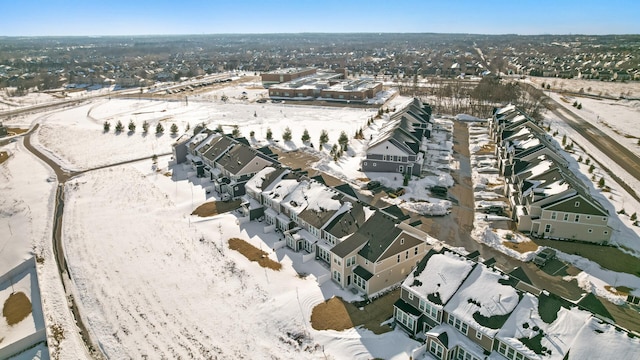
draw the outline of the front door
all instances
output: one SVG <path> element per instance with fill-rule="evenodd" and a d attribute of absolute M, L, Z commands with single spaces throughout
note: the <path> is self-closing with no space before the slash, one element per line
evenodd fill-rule
<path fill-rule="evenodd" d="M 348 275 L 347 277 L 347 281 L 346 285 L 349 286 L 351 281 L 351 275 Z"/>

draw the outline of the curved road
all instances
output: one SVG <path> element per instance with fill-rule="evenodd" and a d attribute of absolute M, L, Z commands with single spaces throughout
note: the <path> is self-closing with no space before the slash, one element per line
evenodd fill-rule
<path fill-rule="evenodd" d="M 25 148 L 48 165 L 55 172 L 58 183 L 56 191 L 53 224 L 53 247 L 54 255 L 65 292 L 68 293 L 67 287 L 67 283 L 71 284 L 71 279 L 68 267 L 64 253 L 62 238 L 62 230 L 64 207 L 64 184 L 74 177 L 86 172 L 135 162 L 150 159 L 154 156 L 145 157 L 116 163 L 81 171 L 74 171 L 70 172 L 65 170 L 49 156 L 42 152 L 32 145 L 30 137 L 38 128 L 40 124 L 36 124 L 33 128 L 23 135 Z M 104 359 L 105 357 L 100 348 L 93 340 L 79 313 L 79 309 L 73 296 L 68 296 L 67 299 L 76 323 L 80 331 L 80 334 L 90 354 L 97 359 Z M 160 156 L 169 155 L 170 153 L 157 154 Z"/>

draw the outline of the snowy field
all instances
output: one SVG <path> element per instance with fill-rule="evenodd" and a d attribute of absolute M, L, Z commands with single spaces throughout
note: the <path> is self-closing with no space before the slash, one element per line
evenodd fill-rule
<path fill-rule="evenodd" d="M 312 307 L 335 295 L 350 296 L 329 280 L 320 286 L 317 279 L 330 271 L 315 261 L 302 262 L 302 255 L 285 248 L 273 251 L 274 242 L 281 240 L 277 233 L 263 233 L 264 223 L 252 222 L 238 226 L 235 215 L 229 214 L 203 219 L 190 216 L 192 209 L 206 200 L 204 189 L 185 179 L 177 181 L 152 171 L 150 162 L 144 161 L 133 166 L 127 165 L 91 172 L 77 178 L 67 185 L 67 208 L 64 228 L 66 249 L 77 293 L 95 336 L 108 357 L 203 358 L 210 356 L 259 359 L 266 358 L 369 358 L 373 357 L 406 359 L 417 344 L 398 331 L 377 336 L 365 329 L 353 329 L 341 332 L 313 330 L 309 324 Z M 270 257 L 284 265 L 281 271 L 264 269 L 227 247 L 226 242 L 230 237 L 239 237 L 270 253 Z M 181 164 L 173 168 L 175 178 L 184 178 Z M 306 278 L 298 277 L 299 272 L 309 274 Z"/>

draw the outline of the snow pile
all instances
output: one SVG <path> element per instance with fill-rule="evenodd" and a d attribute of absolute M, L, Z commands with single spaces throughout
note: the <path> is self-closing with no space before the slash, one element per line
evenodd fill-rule
<path fill-rule="evenodd" d="M 446 215 L 450 213 L 451 206 L 451 202 L 446 200 L 435 202 L 436 203 L 418 201 L 414 202 L 405 202 L 400 204 L 400 208 L 401 207 L 411 211 L 422 215 L 431 216 L 442 216 Z"/>
<path fill-rule="evenodd" d="M 507 242 L 518 243 L 532 241 L 525 236 L 519 233 L 508 230 L 496 229 L 492 229 L 489 224 L 483 224 L 485 225 L 475 226 L 472 235 L 475 239 L 492 247 L 512 257 L 526 262 L 532 260 L 535 255 L 535 251 L 530 251 L 523 253 L 521 253 L 508 247 L 503 243 Z M 476 223 L 482 223 L 476 219 Z"/>
<path fill-rule="evenodd" d="M 580 256 L 568 254 L 557 250 L 557 257 L 562 260 L 582 270 L 576 277 L 566 276 L 566 280 L 576 279 L 580 287 L 586 291 L 604 298 L 615 304 L 620 305 L 626 301 L 626 295 L 619 295 L 607 290 L 607 287 L 625 287 L 631 289 L 630 293 L 635 296 L 640 296 L 640 278 L 634 275 L 604 269 L 598 264 Z"/>

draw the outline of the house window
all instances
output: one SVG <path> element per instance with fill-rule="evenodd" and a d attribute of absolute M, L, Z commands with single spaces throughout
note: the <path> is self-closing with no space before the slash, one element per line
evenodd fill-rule
<path fill-rule="evenodd" d="M 608 221 L 607 220 L 607 217 L 603 217 L 602 220 L 604 222 Z"/>
<path fill-rule="evenodd" d="M 422 299 L 420 299 L 419 306 L 419 310 L 432 319 L 436 321 L 438 321 L 438 310 Z"/>
<path fill-rule="evenodd" d="M 476 331 L 475 335 L 478 340 L 482 340 L 483 336 L 483 335 L 480 331 Z"/>
<path fill-rule="evenodd" d="M 468 329 L 468 325 L 460 320 L 461 319 L 458 319 L 454 316 L 450 314 L 447 319 L 447 323 L 451 325 L 465 335 L 467 335 Z"/>
<path fill-rule="evenodd" d="M 402 246 L 404 243 L 404 238 L 401 238 L 400 243 Z"/>
<path fill-rule="evenodd" d="M 365 166 L 367 166 L 367 162 L 366 161 L 362 164 Z"/>
<path fill-rule="evenodd" d="M 557 216 L 557 212 L 552 212 L 551 216 L 551 220 L 556 220 Z"/>
<path fill-rule="evenodd" d="M 430 345 L 429 350 L 437 359 L 442 359 L 443 357 L 443 352 L 444 350 L 442 346 L 438 344 L 434 341 L 431 341 Z"/>
<path fill-rule="evenodd" d="M 366 292 L 367 284 L 367 282 L 356 274 L 354 274 L 354 284 L 356 285 L 365 292 Z"/>
<path fill-rule="evenodd" d="M 569 214 L 567 214 L 565 213 L 563 217 L 563 221 L 568 221 Z"/>
<path fill-rule="evenodd" d="M 333 275 L 334 280 L 336 280 L 338 282 L 342 281 L 341 280 L 341 273 L 339 272 L 334 270 Z"/>
<path fill-rule="evenodd" d="M 395 307 L 396 311 L 396 317 L 395 315 L 396 321 L 397 321 L 413 331 L 414 327 L 415 319 L 401 310 Z"/>
<path fill-rule="evenodd" d="M 579 222 L 580 218 L 580 215 L 578 214 L 576 214 L 575 218 L 575 222 Z"/>
<path fill-rule="evenodd" d="M 587 220 L 590 220 L 591 218 L 590 214 L 589 216 L 588 214 L 586 217 Z"/>
<path fill-rule="evenodd" d="M 405 253 L 405 259 L 408 259 L 409 255 L 409 251 L 407 250 Z"/>
<path fill-rule="evenodd" d="M 588 233 L 592 233 L 593 231 L 593 229 L 588 229 Z"/>
<path fill-rule="evenodd" d="M 610 233 L 606 230 L 604 231 L 603 232 L 604 235 L 608 235 Z"/>
<path fill-rule="evenodd" d="M 414 296 L 412 292 L 408 292 L 408 298 L 409 300 L 413 300 Z"/>
<path fill-rule="evenodd" d="M 399 264 L 400 260 L 400 255 L 397 255 L 397 261 Z"/>
<path fill-rule="evenodd" d="M 346 262 L 346 266 L 349 267 L 355 265 L 356 261 L 355 262 L 356 258 L 357 257 L 354 256 L 347 258 Z"/>
<path fill-rule="evenodd" d="M 580 202 L 578 201 L 576 201 L 574 205 L 575 207 L 579 207 L 580 206 Z"/>
<path fill-rule="evenodd" d="M 551 229 L 551 224 L 546 224 L 545 227 L 544 233 L 545 231 L 545 233 L 549 233 Z"/>
<path fill-rule="evenodd" d="M 459 346 L 457 351 L 456 360 L 480 360 L 479 358 L 466 351 L 465 349 Z"/>
<path fill-rule="evenodd" d="M 373 165 L 371 166 L 376 167 L 377 165 L 377 163 L 375 162 L 371 164 Z"/>
<path fill-rule="evenodd" d="M 418 247 L 415 247 L 414 251 L 414 255 L 418 255 Z"/>

